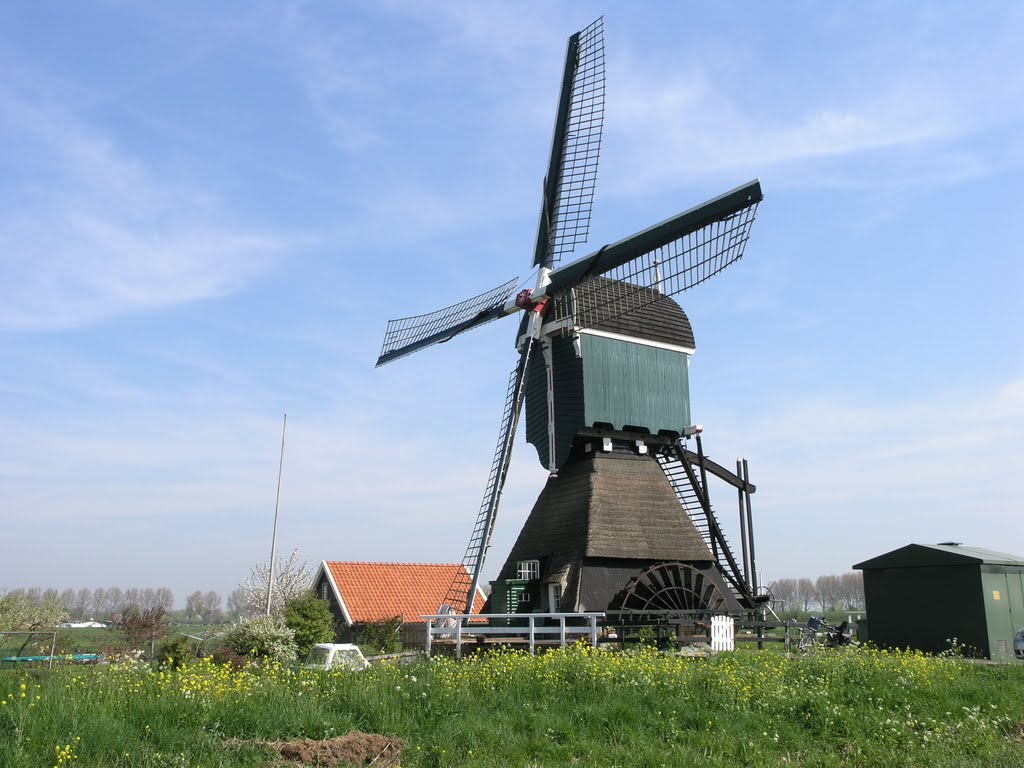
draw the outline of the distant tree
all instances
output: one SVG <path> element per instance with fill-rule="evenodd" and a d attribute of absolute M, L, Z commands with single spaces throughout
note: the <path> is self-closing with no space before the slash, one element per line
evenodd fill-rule
<path fill-rule="evenodd" d="M 222 620 L 221 604 L 222 600 L 218 592 L 212 590 L 205 592 L 197 590 L 187 595 L 185 613 L 188 621 L 198 623 L 216 623 Z"/>
<path fill-rule="evenodd" d="M 71 618 L 77 618 L 74 613 L 73 607 L 75 602 L 75 590 L 70 588 L 69 588 L 62 591 L 59 597 L 60 601 L 65 607 L 66 611 Z"/>
<path fill-rule="evenodd" d="M 810 610 L 811 605 L 817 600 L 817 594 L 814 582 L 810 579 L 806 577 L 802 577 L 797 580 L 797 590 L 795 599 L 805 612 Z"/>
<path fill-rule="evenodd" d="M 294 549 L 287 558 L 281 558 L 277 563 L 272 596 L 271 615 L 281 615 L 288 601 L 309 591 L 312 585 L 313 574 L 308 570 L 307 561 L 299 556 L 298 550 Z M 260 562 L 253 566 L 247 579 L 240 586 L 244 593 L 242 598 L 245 611 L 251 615 L 266 614 L 270 568 L 268 562 Z"/>
<path fill-rule="evenodd" d="M 232 591 L 228 597 L 227 602 L 227 613 L 234 619 L 248 618 L 252 615 L 249 611 L 246 600 L 246 591 L 243 587 L 239 586 Z"/>
<path fill-rule="evenodd" d="M 122 589 L 118 587 L 112 587 L 106 590 L 106 607 L 105 614 L 113 621 L 119 621 L 121 609 L 124 603 L 124 594 Z"/>
<path fill-rule="evenodd" d="M 204 623 L 211 624 L 218 623 L 222 620 L 223 614 L 221 607 L 222 603 L 222 599 L 220 595 L 217 591 L 211 590 L 205 593 L 202 598 L 203 616 Z"/>
<path fill-rule="evenodd" d="M 815 582 L 815 586 L 817 593 L 817 598 L 823 612 L 836 610 L 841 601 L 842 593 L 841 584 L 839 576 L 833 574 L 819 576 Z"/>
<path fill-rule="evenodd" d="M 124 591 L 123 598 L 119 608 L 119 613 L 123 614 L 131 610 L 138 612 L 143 612 L 142 597 L 141 589 L 132 587 Z"/>
<path fill-rule="evenodd" d="M 202 623 L 202 608 L 203 594 L 200 590 L 195 590 L 186 597 L 185 609 L 186 621 L 194 623 Z"/>
<path fill-rule="evenodd" d="M 101 619 L 107 616 L 108 608 L 108 600 L 106 588 L 100 587 L 93 591 L 92 598 L 91 607 L 94 618 Z"/>
<path fill-rule="evenodd" d="M 333 641 L 334 635 L 334 619 L 327 602 L 318 598 L 313 594 L 309 592 L 291 599 L 284 605 L 284 623 L 294 631 L 299 658 L 305 658 L 314 644 Z"/>
<path fill-rule="evenodd" d="M 771 588 L 773 597 L 782 604 L 782 610 L 793 610 L 798 607 L 796 603 L 797 587 L 797 579 L 789 578 L 778 579 Z"/>
<path fill-rule="evenodd" d="M 75 593 L 75 597 L 70 610 L 71 614 L 76 618 L 80 620 L 84 620 L 91 609 L 93 600 L 92 594 L 92 590 L 87 588 L 81 588 Z"/>
<path fill-rule="evenodd" d="M 840 581 L 841 601 L 845 610 L 854 610 L 863 609 L 864 605 L 863 574 L 858 571 L 852 571 L 843 574 L 839 577 Z"/>
<path fill-rule="evenodd" d="M 162 587 L 155 590 L 155 607 L 164 609 L 165 613 L 170 611 L 174 605 L 174 595 L 172 590 L 167 587 Z"/>

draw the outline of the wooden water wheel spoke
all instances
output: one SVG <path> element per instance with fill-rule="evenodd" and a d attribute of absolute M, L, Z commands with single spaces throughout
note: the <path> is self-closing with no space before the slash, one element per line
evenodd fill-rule
<path fill-rule="evenodd" d="M 703 581 L 699 574 L 691 568 L 687 568 L 682 571 L 683 579 L 685 583 L 685 588 L 687 592 L 697 592 L 694 582 L 698 579 Z"/>

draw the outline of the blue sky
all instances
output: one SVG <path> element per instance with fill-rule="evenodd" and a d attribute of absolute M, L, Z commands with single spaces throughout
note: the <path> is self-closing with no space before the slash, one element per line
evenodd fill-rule
<path fill-rule="evenodd" d="M 705 450 L 722 464 L 750 460 L 758 560 L 765 579 L 829 573 L 906 543 L 953 540 L 1024 555 L 1017 474 L 1024 459 L 1019 175 L 1024 161 L 1024 79 L 1017 65 L 1024 11 L 1018 4 L 717 4 L 471 3 L 42 3 L 0 6 L 0 492 L 0 586 L 170 586 L 181 601 L 193 589 L 229 591 L 269 552 L 282 414 L 290 418 L 281 501 L 280 547 L 320 559 L 459 561 L 485 484 L 514 350 L 511 319 L 377 370 L 373 368 L 387 318 L 424 312 L 481 292 L 517 274 L 526 285 L 566 37 L 604 13 L 608 79 L 606 127 L 588 252 L 758 176 L 766 194 L 743 262 L 681 298 L 698 340 L 690 371 L 694 418 L 705 427 Z M 531 447 L 519 441 L 486 576 L 498 569 L 546 477 Z M 732 491 L 712 489 L 726 524 L 735 517 Z"/>

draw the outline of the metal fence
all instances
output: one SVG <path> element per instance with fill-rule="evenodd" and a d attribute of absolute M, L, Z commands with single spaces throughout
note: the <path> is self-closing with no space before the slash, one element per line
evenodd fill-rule
<path fill-rule="evenodd" d="M 527 644 L 532 655 L 539 644 L 553 644 L 556 636 L 559 647 L 564 648 L 567 642 L 586 637 L 594 648 L 598 643 L 598 621 L 604 618 L 604 613 L 527 613 L 505 614 L 446 614 L 424 615 L 426 622 L 426 654 L 430 655 L 435 637 L 454 641 L 457 658 L 461 658 L 464 641 L 478 639 L 499 638 Z M 514 620 L 522 623 L 517 626 L 495 626 L 489 623 L 474 623 L 483 618 L 508 623 Z"/>

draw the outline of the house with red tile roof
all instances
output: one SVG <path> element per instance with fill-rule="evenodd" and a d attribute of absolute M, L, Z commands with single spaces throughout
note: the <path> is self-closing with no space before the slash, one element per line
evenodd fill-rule
<path fill-rule="evenodd" d="M 437 614 L 454 579 L 465 568 L 460 564 L 442 564 L 370 562 L 322 561 L 313 583 L 314 592 L 319 597 L 328 601 L 341 639 L 351 639 L 351 628 L 388 621 L 399 617 L 405 627 L 406 642 L 418 642 L 412 638 L 425 630 L 409 632 L 411 625 L 426 625 L 422 615 Z M 478 586 L 473 612 L 481 613 L 486 597 Z"/>

